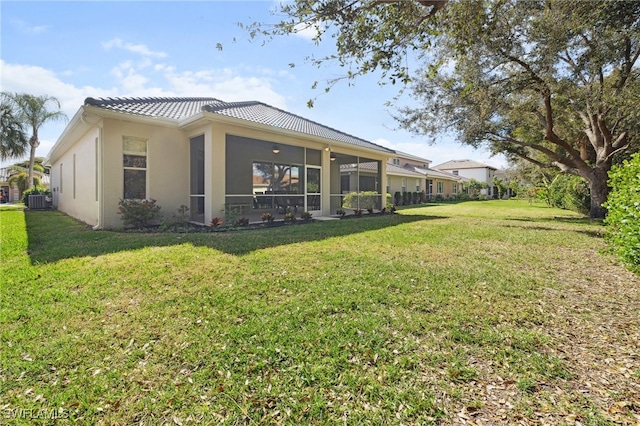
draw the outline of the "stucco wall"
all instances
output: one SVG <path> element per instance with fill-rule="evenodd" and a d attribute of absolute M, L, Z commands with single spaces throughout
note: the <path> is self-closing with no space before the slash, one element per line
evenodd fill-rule
<path fill-rule="evenodd" d="M 170 217 L 177 213 L 177 209 L 182 205 L 189 205 L 189 139 L 185 133 L 179 129 L 163 126 L 157 126 L 109 119 L 105 119 L 103 130 L 103 162 L 105 180 L 103 194 L 104 205 L 103 209 L 103 227 L 108 228 L 122 227 L 121 217 L 117 214 L 119 201 L 123 196 L 124 183 L 123 160 L 123 137 L 130 137 L 142 138 L 147 140 L 147 190 L 146 198 L 156 200 L 161 207 L 161 212 L 164 217 Z"/>
<path fill-rule="evenodd" d="M 99 137 L 99 129 L 95 126 L 86 133 L 51 166 L 51 187 L 54 205 L 61 211 L 90 225 L 95 226 L 98 222 L 97 180 L 96 167 L 96 141 Z"/>

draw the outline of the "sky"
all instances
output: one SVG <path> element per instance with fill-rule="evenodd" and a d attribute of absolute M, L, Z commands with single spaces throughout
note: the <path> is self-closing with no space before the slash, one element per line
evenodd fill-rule
<path fill-rule="evenodd" d="M 334 53 L 335 48 L 330 39 L 316 45 L 308 33 L 279 37 L 269 41 L 263 38 L 251 40 L 248 31 L 240 26 L 255 22 L 274 23 L 279 22 L 275 1 L 139 1 L 70 1 L 2 1 L 0 5 L 0 86 L 1 91 L 53 96 L 60 101 L 62 109 L 70 120 L 87 97 L 181 97 L 192 96 L 213 97 L 226 101 L 260 101 L 369 141 L 431 160 L 432 166 L 454 159 L 471 159 L 500 168 L 506 167 L 506 159 L 458 143 L 453 136 L 420 137 L 399 129 L 393 117 L 397 110 L 388 104 L 398 92 L 399 87 L 379 84 L 380 76 L 376 74 L 361 77 L 351 84 L 342 80 L 325 93 L 328 80 L 345 75 L 346 70 L 334 62 L 318 67 L 305 60 L 310 56 L 320 57 Z M 64 129 L 66 122 L 44 124 L 39 133 L 41 144 L 36 152 L 38 156 L 45 157 Z M 404 94 L 399 103 L 411 104 L 410 96 Z M 308 108 L 307 101 L 314 99 L 314 108 Z M 4 161 L 1 166 L 14 163 L 18 160 Z"/>

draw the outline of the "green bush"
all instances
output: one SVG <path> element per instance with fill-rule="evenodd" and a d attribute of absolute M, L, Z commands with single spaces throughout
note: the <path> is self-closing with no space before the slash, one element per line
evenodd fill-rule
<path fill-rule="evenodd" d="M 606 239 L 615 254 L 635 272 L 640 274 L 640 189 L 638 183 L 640 179 L 640 153 L 635 153 L 630 160 L 625 160 L 622 164 L 614 166 L 609 173 L 609 184 L 612 189 L 604 205 L 608 210 L 608 215 L 605 220 L 607 227 Z"/>
<path fill-rule="evenodd" d="M 23 203 L 28 207 L 29 205 L 28 203 L 29 195 L 45 195 L 49 196 L 51 195 L 51 191 L 49 189 L 42 186 L 37 185 L 29 189 L 27 189 L 23 192 L 22 199 Z"/>
<path fill-rule="evenodd" d="M 406 192 L 403 192 L 402 195 L 402 204 L 405 205 L 409 205 L 411 204 L 411 200 L 410 193 Z"/>
<path fill-rule="evenodd" d="M 118 213 L 122 215 L 122 220 L 125 225 L 136 228 L 143 228 L 148 226 L 160 216 L 160 206 L 156 204 L 156 200 L 152 199 L 139 200 L 129 199 L 126 200 L 120 199 Z"/>
<path fill-rule="evenodd" d="M 394 194 L 394 199 L 395 205 L 401 205 L 402 201 L 402 194 L 398 191 L 397 190 Z"/>
<path fill-rule="evenodd" d="M 346 194 L 343 200 L 342 208 L 361 209 L 370 209 L 377 208 L 380 199 L 380 195 L 376 192 L 372 191 L 364 191 L 360 192 L 353 192 Z"/>
<path fill-rule="evenodd" d="M 577 176 L 565 174 L 559 174 L 554 179 L 548 189 L 546 196 L 549 204 L 554 207 L 575 211 L 584 214 L 588 214 L 590 209 L 590 193 L 587 183 L 581 178 Z"/>

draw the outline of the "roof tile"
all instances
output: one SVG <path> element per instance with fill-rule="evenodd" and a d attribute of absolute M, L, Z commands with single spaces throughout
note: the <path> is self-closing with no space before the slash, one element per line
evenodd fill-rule
<path fill-rule="evenodd" d="M 203 111 L 282 129 L 324 138 L 357 146 L 391 153 L 395 152 L 387 148 L 312 121 L 299 116 L 257 101 L 235 102 L 225 102 L 215 98 L 185 97 L 181 98 L 112 98 L 102 99 L 86 98 L 85 104 L 109 110 L 125 113 L 156 117 L 163 117 L 178 120 L 184 119 Z"/>

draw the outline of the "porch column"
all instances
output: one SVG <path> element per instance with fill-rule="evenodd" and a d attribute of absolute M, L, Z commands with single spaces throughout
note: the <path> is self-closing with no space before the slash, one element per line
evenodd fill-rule
<path fill-rule="evenodd" d="M 226 133 L 219 126 L 214 125 L 208 127 L 204 134 L 205 138 L 205 170 L 205 224 L 209 224 L 214 217 L 223 217 L 223 213 L 225 201 L 225 171 Z"/>
<path fill-rule="evenodd" d="M 322 216 L 329 216 L 331 213 L 331 200 L 330 196 L 331 192 L 331 163 L 330 158 L 331 152 L 323 150 L 321 152 L 322 157 L 321 160 L 322 167 L 321 178 L 321 204 L 322 208 L 321 213 Z"/>

